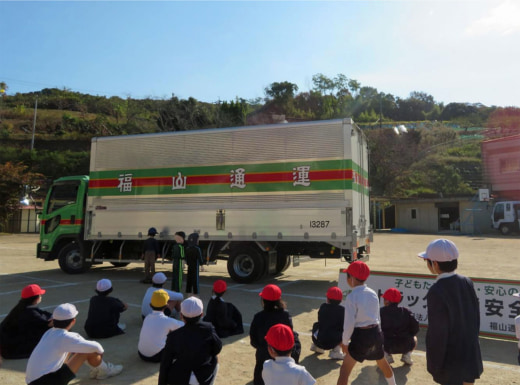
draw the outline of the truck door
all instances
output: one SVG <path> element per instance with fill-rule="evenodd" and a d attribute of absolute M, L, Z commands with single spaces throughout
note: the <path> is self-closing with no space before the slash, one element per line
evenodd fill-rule
<path fill-rule="evenodd" d="M 498 228 L 498 224 L 502 221 L 504 220 L 504 204 L 502 203 L 496 203 L 493 213 L 493 223 L 495 228 Z"/>

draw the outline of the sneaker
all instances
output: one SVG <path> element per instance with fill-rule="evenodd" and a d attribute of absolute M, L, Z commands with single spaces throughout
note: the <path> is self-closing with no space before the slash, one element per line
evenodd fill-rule
<path fill-rule="evenodd" d="M 345 354 L 340 350 L 332 349 L 329 353 L 329 358 L 331 359 L 338 360 L 342 360 L 345 358 Z"/>
<path fill-rule="evenodd" d="M 405 364 L 410 366 L 414 363 L 411 357 L 411 352 L 410 352 L 403 354 L 401 358 L 401 361 L 405 363 Z"/>
<path fill-rule="evenodd" d="M 117 324 L 120 329 L 124 331 L 126 328 L 126 324 L 124 323 L 119 323 Z"/>
<path fill-rule="evenodd" d="M 315 352 L 319 354 L 322 354 L 326 351 L 318 347 L 313 343 L 312 342 L 310 349 L 310 350 Z"/>
<path fill-rule="evenodd" d="M 392 355 L 385 352 L 384 355 L 385 358 L 389 364 L 390 364 L 394 363 L 394 359 L 393 359 Z"/>
<path fill-rule="evenodd" d="M 123 369 L 123 365 L 115 365 L 111 363 L 104 363 L 104 362 L 97 368 L 98 370 L 97 374 L 95 378 L 99 380 L 104 379 L 117 375 L 121 373 Z"/>
<path fill-rule="evenodd" d="M 91 367 L 89 376 L 91 380 L 92 379 L 95 379 L 97 377 L 98 373 L 98 368 L 96 367 Z"/>

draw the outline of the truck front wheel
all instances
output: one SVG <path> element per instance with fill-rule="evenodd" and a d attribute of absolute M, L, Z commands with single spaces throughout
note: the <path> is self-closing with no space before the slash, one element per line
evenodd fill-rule
<path fill-rule="evenodd" d="M 500 231 L 502 235 L 509 235 L 511 232 L 511 228 L 509 224 L 504 224 L 500 225 Z"/>
<path fill-rule="evenodd" d="M 260 253 L 252 248 L 249 247 L 238 250 L 233 250 L 229 256 L 227 264 L 228 273 L 233 280 L 240 283 L 251 283 L 262 277 L 265 267 L 265 262 Z"/>
<path fill-rule="evenodd" d="M 70 243 L 61 250 L 59 254 L 59 265 L 62 270 L 63 271 L 69 274 L 77 274 L 82 273 L 86 271 L 90 268 L 90 263 L 87 262 L 81 251 L 81 246 L 77 243 Z"/>

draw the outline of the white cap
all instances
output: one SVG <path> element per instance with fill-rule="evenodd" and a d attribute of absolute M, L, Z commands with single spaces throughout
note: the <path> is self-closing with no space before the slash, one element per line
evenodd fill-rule
<path fill-rule="evenodd" d="M 167 280 L 167 278 L 165 274 L 161 272 L 157 272 L 159 273 L 155 273 L 152 278 L 152 282 L 155 284 L 164 284 Z"/>
<path fill-rule="evenodd" d="M 447 262 L 458 259 L 459 252 L 456 246 L 452 241 L 445 239 L 436 239 L 429 244 L 427 248 L 424 252 L 418 254 L 419 257 L 433 261 L 442 262 Z"/>
<path fill-rule="evenodd" d="M 193 318 L 197 317 L 201 315 L 203 311 L 203 304 L 201 300 L 195 297 L 191 297 L 184 300 L 181 304 L 181 311 L 182 315 L 188 318 Z"/>
<path fill-rule="evenodd" d="M 104 292 L 112 288 L 112 284 L 110 280 L 108 279 L 102 279 L 98 281 L 96 285 L 96 290 L 99 292 Z"/>
<path fill-rule="evenodd" d="M 52 317 L 55 320 L 61 321 L 62 320 L 67 320 L 74 319 L 78 315 L 78 311 L 74 305 L 69 303 L 64 303 L 66 304 L 62 304 L 55 308 Z"/>
<path fill-rule="evenodd" d="M 520 297 L 520 293 L 514 293 L 513 296 L 518 297 Z"/>

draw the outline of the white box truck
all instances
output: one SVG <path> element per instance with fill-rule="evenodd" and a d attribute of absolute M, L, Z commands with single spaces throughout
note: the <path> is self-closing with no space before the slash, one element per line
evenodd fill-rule
<path fill-rule="evenodd" d="M 514 231 L 520 231 L 520 201 L 499 201 L 501 202 L 496 202 L 493 208 L 493 212 L 491 217 L 492 223 L 493 228 L 500 231 L 503 235 L 507 235 Z"/>
<path fill-rule="evenodd" d="M 196 232 L 200 233 L 200 245 L 207 262 L 226 257 L 229 275 L 238 282 L 251 282 L 267 274 L 279 274 L 290 266 L 291 256 L 306 255 L 317 257 L 343 257 L 348 261 L 368 257 L 372 235 L 369 220 L 368 153 L 366 136 L 351 119 L 135 135 L 92 138 L 90 176 L 63 177 L 55 181 L 47 196 L 42 216 L 41 239 L 37 249 L 37 256 L 46 260 L 58 259 L 61 269 L 68 273 L 83 273 L 93 264 L 109 262 L 119 267 L 138 260 L 148 227 L 157 227 L 164 256 L 169 257 L 175 231 Z"/>

